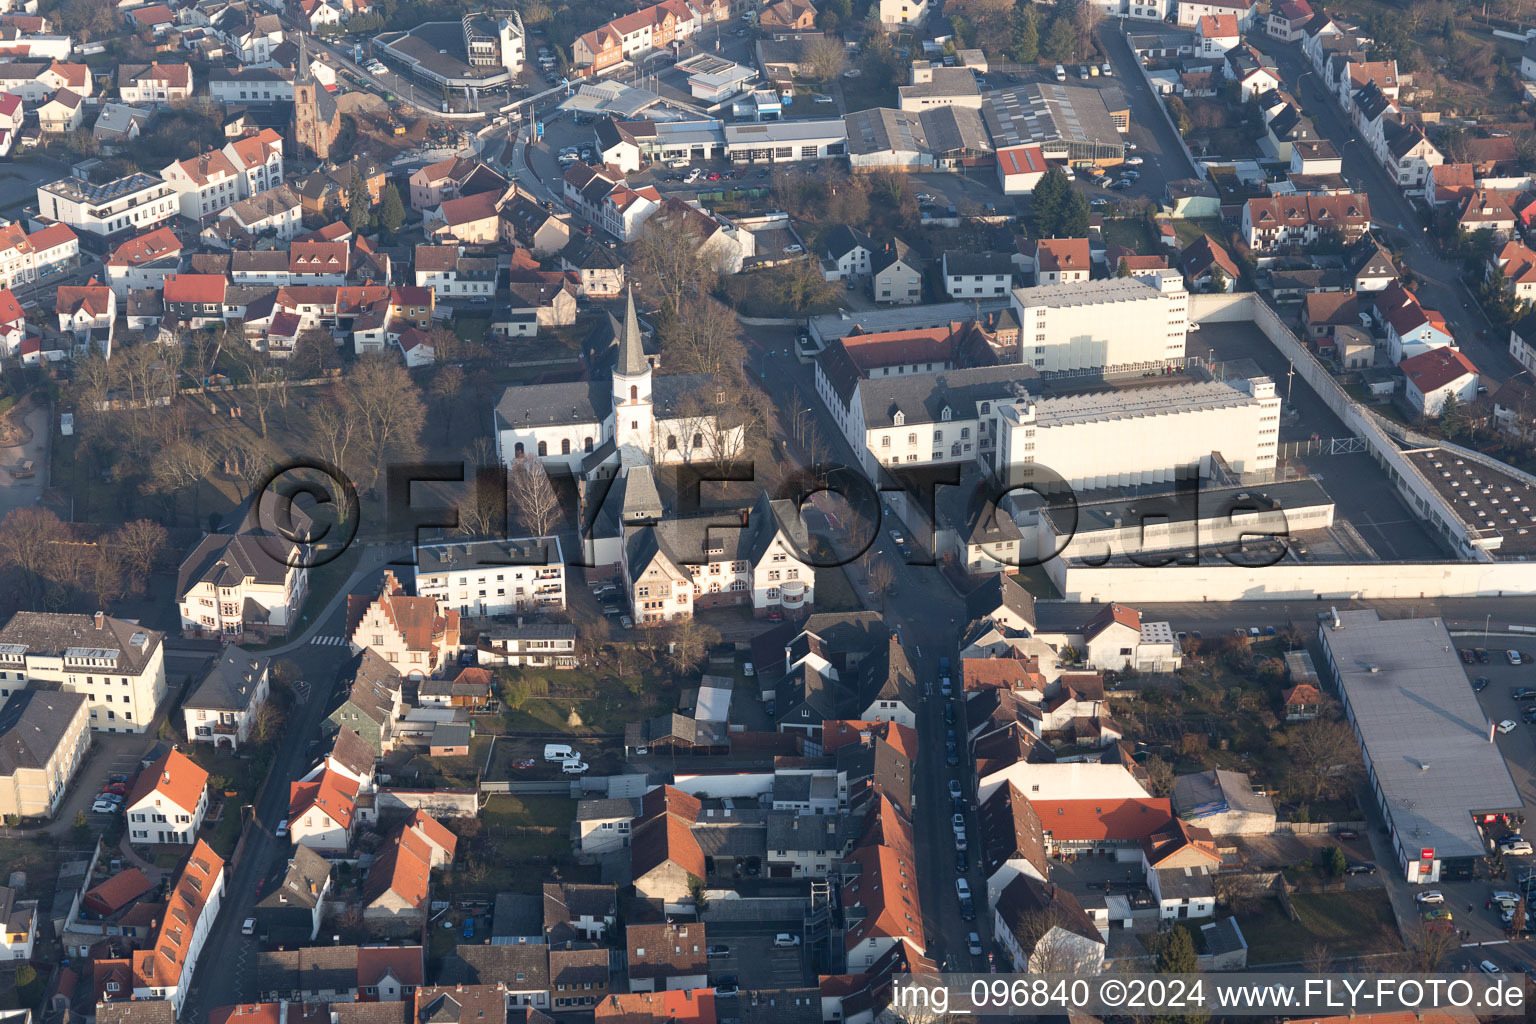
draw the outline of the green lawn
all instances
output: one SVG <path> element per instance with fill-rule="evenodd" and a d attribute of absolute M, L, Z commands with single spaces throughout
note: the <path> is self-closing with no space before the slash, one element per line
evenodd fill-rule
<path fill-rule="evenodd" d="M 1127 218 L 1105 219 L 1103 226 L 1103 236 L 1107 249 L 1122 246 L 1129 248 L 1140 255 L 1159 254 L 1160 246 L 1145 218 Z"/>
<path fill-rule="evenodd" d="M 1202 235 L 1207 235 L 1215 241 L 1224 243 L 1224 233 L 1219 219 L 1173 219 L 1171 223 L 1173 227 L 1181 250 L 1196 240 Z"/>
<path fill-rule="evenodd" d="M 1239 924 L 1250 945 L 1249 968 L 1269 964 L 1299 962 L 1319 943 L 1326 945 L 1334 958 L 1399 951 L 1403 948 L 1385 889 L 1365 889 L 1339 892 L 1293 894 L 1291 898 L 1300 920 L 1291 922 L 1275 900 L 1265 901 L 1260 910 L 1240 918 Z"/>
<path fill-rule="evenodd" d="M 481 820 L 485 827 L 493 829 L 510 829 L 523 826 L 548 827 L 566 830 L 575 816 L 575 800 L 553 796 L 491 795 L 488 799 L 481 813 Z"/>

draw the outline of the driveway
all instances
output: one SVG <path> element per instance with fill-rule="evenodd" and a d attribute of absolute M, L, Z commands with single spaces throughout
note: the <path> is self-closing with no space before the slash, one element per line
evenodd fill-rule
<path fill-rule="evenodd" d="M 43 404 L 35 404 L 23 415 L 22 424 L 29 434 L 19 444 L 0 449 L 0 495 L 0 520 L 13 509 L 39 504 L 47 484 L 49 446 L 51 437 L 52 417 L 50 406 Z M 17 480 L 2 470 L 19 465 L 25 459 L 32 459 L 35 465 L 35 476 Z"/>

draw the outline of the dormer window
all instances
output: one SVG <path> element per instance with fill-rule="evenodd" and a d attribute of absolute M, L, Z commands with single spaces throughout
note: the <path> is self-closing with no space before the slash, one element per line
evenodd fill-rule
<path fill-rule="evenodd" d="M 952 410 L 947 406 L 941 410 L 941 420 L 948 421 L 952 418 Z"/>
<path fill-rule="evenodd" d="M 903 425 L 905 420 L 904 412 L 898 411 L 894 414 L 893 423 L 898 426 Z"/>

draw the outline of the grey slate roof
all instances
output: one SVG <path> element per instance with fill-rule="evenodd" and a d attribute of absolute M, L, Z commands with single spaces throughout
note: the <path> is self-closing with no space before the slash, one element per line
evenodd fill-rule
<path fill-rule="evenodd" d="M 503 892 L 496 895 L 492 923 L 492 939 L 511 937 L 537 936 L 543 938 L 542 899 L 539 895 Z"/>
<path fill-rule="evenodd" d="M 549 947 L 543 943 L 532 944 L 490 945 L 458 945 L 454 955 L 444 967 L 443 983 L 492 985 L 502 981 L 509 991 L 547 990 L 549 986 Z"/>
<path fill-rule="evenodd" d="M 112 616 L 103 616 L 101 628 L 97 628 L 92 615 L 18 611 L 0 632 L 0 645 L 14 645 L 24 648 L 27 653 L 61 656 L 69 649 L 89 649 L 94 651 L 115 652 L 111 672 L 136 676 L 143 672 L 162 643 L 164 634 Z"/>
<path fill-rule="evenodd" d="M 287 869 L 281 882 L 258 902 L 257 907 L 271 909 L 297 907 L 311 909 L 318 903 L 331 873 L 331 865 L 326 859 L 309 847 L 301 844 L 296 846 L 294 855 L 288 862 Z"/>
<path fill-rule="evenodd" d="M 1010 396 L 1010 384 L 1037 381 L 1038 375 L 1032 368 L 1016 364 L 957 369 L 935 374 L 913 374 L 869 379 L 861 382 L 858 388 L 867 428 L 893 427 L 895 412 L 903 412 L 905 421 L 904 426 L 915 426 L 940 422 L 942 408 L 949 406 L 954 420 L 975 419 L 979 402 L 1005 400 Z"/>
<path fill-rule="evenodd" d="M 993 617 L 1000 609 L 1006 609 L 1020 616 L 1033 626 L 1036 620 L 1035 603 L 1033 596 L 1020 584 L 1006 573 L 998 573 L 993 575 L 966 596 L 967 621 Z"/>
<path fill-rule="evenodd" d="M 835 260 L 860 247 L 871 253 L 875 252 L 876 246 L 867 234 L 843 224 L 838 224 L 827 237 L 824 246 L 829 256 Z"/>
<path fill-rule="evenodd" d="M 95 1010 L 96 1024 L 177 1024 L 176 1014 L 170 1000 L 115 1000 L 100 1004 Z"/>
<path fill-rule="evenodd" d="M 87 699 L 84 694 L 61 691 L 45 691 L 28 688 L 16 691 L 0 710 L 0 776 L 11 776 L 19 769 L 44 769 L 64 736 L 72 720 Z"/>
<path fill-rule="evenodd" d="M 612 398 L 610 381 L 578 381 L 534 386 L 517 386 L 507 388 L 495 409 L 496 426 L 500 430 L 554 425 L 601 424 L 611 412 Z"/>
<path fill-rule="evenodd" d="M 234 533 L 215 533 L 206 535 L 183 561 L 178 572 L 178 596 L 185 595 L 196 584 L 207 582 L 217 587 L 236 587 L 249 580 L 257 584 L 279 585 L 286 579 L 290 566 L 287 557 L 297 547 L 279 534 L 267 533 L 260 537 L 248 532 Z M 308 530 L 296 520 L 294 534 L 303 536 Z M 286 254 L 279 254 L 286 270 Z"/>
<path fill-rule="evenodd" d="M 231 711 L 245 711 L 251 709 L 251 703 L 262 677 L 267 673 L 269 661 L 266 657 L 251 654 L 232 644 L 227 648 L 185 703 L 187 708 Z"/>
<path fill-rule="evenodd" d="M 554 537 L 495 540 L 470 540 L 439 543 L 417 546 L 416 551 L 418 575 L 497 566 L 524 566 L 557 564 L 559 559 L 558 543 Z"/>

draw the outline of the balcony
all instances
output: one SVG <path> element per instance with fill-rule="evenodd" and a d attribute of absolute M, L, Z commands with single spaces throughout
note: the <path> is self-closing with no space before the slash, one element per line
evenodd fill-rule
<path fill-rule="evenodd" d="M 803 608 L 807 593 L 806 584 L 802 581 L 787 581 L 780 585 L 780 597 L 783 607 L 787 610 Z"/>

